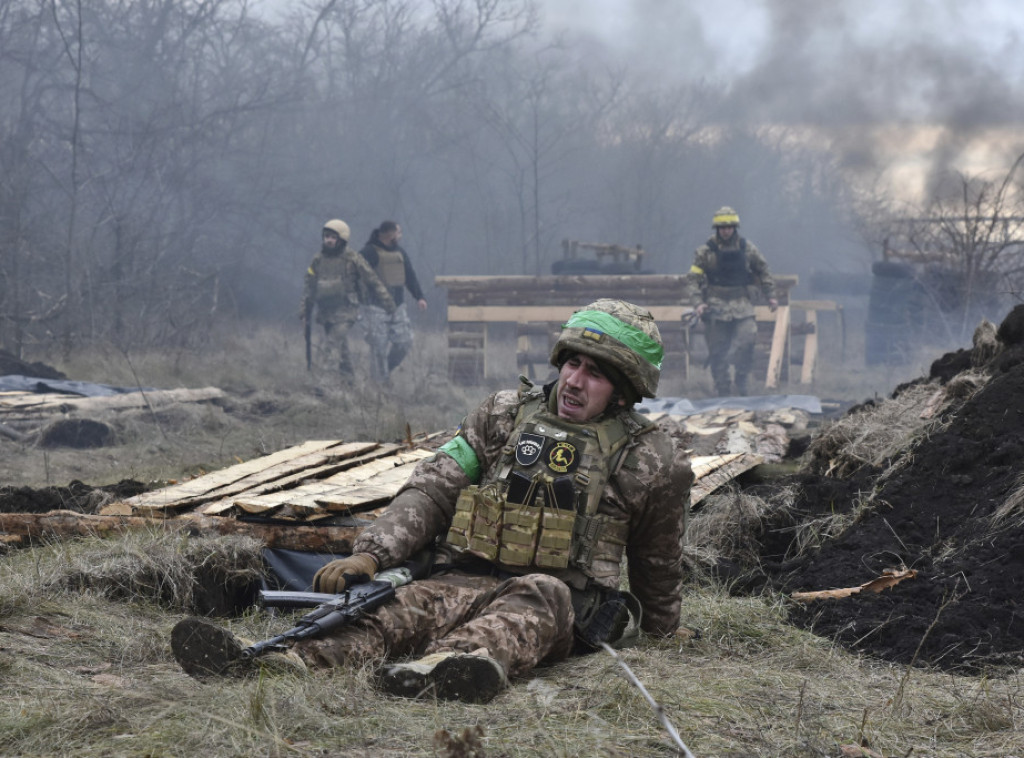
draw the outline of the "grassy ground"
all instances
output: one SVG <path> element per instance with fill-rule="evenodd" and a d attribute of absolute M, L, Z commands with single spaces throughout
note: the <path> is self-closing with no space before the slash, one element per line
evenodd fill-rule
<path fill-rule="evenodd" d="M 224 330 L 211 336 L 206 348 L 128 353 L 100 343 L 83 347 L 66 359 L 56 354 L 26 354 L 26 360 L 45 362 L 73 379 L 127 387 L 184 388 L 218 387 L 227 397 L 218 403 L 185 405 L 157 412 L 124 412 L 100 419 L 115 428 L 116 444 L 86 451 L 67 448 L 42 449 L 33 435 L 19 443 L 0 435 L 0 484 L 35 487 L 65 485 L 76 478 L 96 487 L 127 478 L 147 482 L 162 482 L 209 471 L 311 439 L 392 440 L 451 428 L 492 389 L 515 386 L 517 373 L 512 339 L 490 345 L 487 358 L 488 378 L 478 387 L 453 386 L 447 379 L 446 335 L 440 331 L 418 330 L 416 347 L 393 377 L 391 387 L 374 386 L 366 374 L 366 348 L 358 334 L 350 339 L 360 368 L 355 381 L 343 382 L 319 357 L 312 373 L 306 371 L 301 330 L 296 323 L 242 331 Z M 864 369 L 859 341 L 852 339 L 842 351 L 826 340 L 813 385 L 785 384 L 770 392 L 808 394 L 856 402 L 889 392 L 900 382 L 924 373 L 932 356 L 905 367 Z M 660 396 L 705 397 L 712 391 L 709 373 L 695 364 L 684 377 L 681 357 L 668 355 L 659 390 Z"/>
<path fill-rule="evenodd" d="M 486 706 L 398 699 L 375 693 L 369 669 L 345 669 L 301 675 L 265 673 L 254 678 L 198 682 L 179 671 L 168 646 L 170 628 L 189 609 L 189 571 L 217 562 L 248 565 L 254 546 L 221 539 L 187 544 L 179 534 L 136 534 L 112 541 L 84 540 L 17 551 L 0 562 L 0 671 L 6 691 L 0 703 L 0 754 L 26 756 L 279 756 L 670 756 L 674 745 L 651 707 L 610 655 L 599 653 L 535 671 Z M 712 585 L 686 591 L 683 618 L 704 633 L 694 642 L 648 640 L 620 654 L 694 754 L 701 757 L 866 755 L 955 757 L 1020 755 L 1024 737 L 1024 695 L 1020 678 L 976 679 L 884 664 L 850 655 L 829 642 L 787 625 L 785 600 L 777 597 L 733 598 Z M 288 620 L 255 611 L 224 623 L 250 638 L 263 638 L 283 629 Z M 476 746 L 476 753 L 446 744 L 445 737 Z M 841 752 L 854 744 L 876 752 Z"/>
<path fill-rule="evenodd" d="M 34 436 L 20 443 L 0 436 L 0 482 L 21 486 L 65 485 L 75 478 L 97 487 L 127 478 L 148 482 L 164 482 L 219 468 L 313 439 L 394 440 L 455 427 L 469 408 L 482 399 L 485 389 L 456 387 L 438 378 L 446 375 L 443 337 L 438 334 L 421 334 L 421 344 L 394 376 L 390 387 L 376 387 L 361 370 L 354 381 L 343 382 L 338 374 L 318 365 L 306 372 L 301 331 L 266 327 L 248 335 L 217 334 L 215 346 L 200 352 L 154 351 L 131 356 L 106 345 L 93 345 L 63 360 L 56 356 L 31 356 L 56 368 L 73 379 L 127 387 L 184 388 L 218 387 L 226 393 L 222 402 L 183 405 L 154 413 L 147 411 L 121 412 L 100 419 L 115 428 L 117 444 L 90 450 L 39 447 Z M 366 367 L 362 340 L 351 340 Z"/>
<path fill-rule="evenodd" d="M 170 656 L 169 632 L 176 621 L 194 609 L 197 577 L 218 561 L 229 571 L 251 571 L 257 546 L 228 539 L 206 540 L 155 531 L 109 540 L 78 540 L 13 551 L 0 559 L 0 673 L 6 694 L 0 701 L 0 754 L 26 756 L 446 756 L 666 756 L 678 754 L 657 715 L 611 656 L 601 653 L 538 670 L 486 706 L 394 699 L 374 692 L 371 670 L 361 669 L 198 683 L 183 674 Z M 1020 677 L 968 678 L 863 659 L 786 623 L 787 601 L 775 596 L 736 599 L 722 587 L 707 582 L 685 591 L 683 621 L 704 632 L 697 642 L 647 640 L 621 655 L 695 755 L 702 757 L 852 756 L 1024 757 L 1024 700 Z M 46 360 L 72 378 L 114 384 L 165 387 L 219 386 L 229 394 L 226 403 L 115 419 L 120 444 L 94 451 L 43 450 L 3 439 L 0 473 L 6 483 L 39 486 L 81 479 L 96 486 L 126 478 L 164 481 L 211 469 L 310 439 L 391 439 L 453 427 L 485 391 L 514 381 L 514 365 L 489 387 L 459 388 L 446 383 L 443 335 L 427 333 L 388 389 L 343 385 L 327 371 L 305 372 L 299 334 L 266 329 L 248 336 L 219 335 L 217 350 L 203 355 L 165 353 L 130 356 L 97 346 L 65 363 Z M 816 386 L 780 390 L 862 400 L 916 374 L 880 375 L 833 362 L 823 365 Z M 254 610 L 224 623 L 245 636 L 258 639 L 282 631 L 288 620 Z M 689 380 L 666 375 L 663 395 L 702 394 L 702 374 Z"/>

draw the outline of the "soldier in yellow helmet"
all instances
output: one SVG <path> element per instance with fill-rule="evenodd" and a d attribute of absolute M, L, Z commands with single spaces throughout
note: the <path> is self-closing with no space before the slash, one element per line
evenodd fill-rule
<path fill-rule="evenodd" d="M 720 396 L 738 395 L 748 394 L 757 330 L 754 311 L 754 298 L 761 295 L 774 313 L 778 305 L 774 295 L 774 283 L 765 259 L 756 246 L 737 232 L 740 222 L 737 212 L 729 206 L 723 206 L 713 216 L 714 235 L 698 248 L 688 276 L 688 282 L 698 302 L 695 313 L 703 319 L 710 366 L 716 393 Z M 734 385 L 729 372 L 730 363 L 734 368 Z"/>
<path fill-rule="evenodd" d="M 436 546 L 435 570 L 430 577 L 397 588 L 395 598 L 348 626 L 298 643 L 292 648 L 310 668 L 378 662 L 377 686 L 394 695 L 485 702 L 538 664 L 560 661 L 577 649 L 594 649 L 602 642 L 618 645 L 638 634 L 694 636 L 678 626 L 685 571 L 681 552 L 693 475 L 686 452 L 666 430 L 632 409 L 635 401 L 656 395 L 663 352 L 660 332 L 650 311 L 624 301 L 601 299 L 571 314 L 549 356 L 558 379 L 540 388 L 525 379 L 518 389 L 495 392 L 465 418 L 456 434 L 431 457 L 421 461 L 393 501 L 353 542 L 353 555 L 329 562 L 314 576 L 314 590 L 341 594 L 349 583 L 399 565 L 426 546 Z M 172 648 L 179 663 L 192 675 L 229 674 L 244 666 L 240 641 L 203 619 L 183 619 L 172 634 Z M 629 593 L 619 590 L 624 571 L 628 571 Z"/>
<path fill-rule="evenodd" d="M 358 318 L 360 305 L 372 297 L 385 312 L 394 312 L 395 304 L 388 289 L 357 250 L 348 248 L 350 233 L 349 225 L 339 219 L 331 219 L 323 225 L 321 250 L 313 259 L 306 273 L 300 317 L 306 320 L 308 341 L 310 319 L 316 309 L 316 321 L 323 326 L 328 353 L 342 375 L 352 377 L 353 369 L 347 334 Z"/>

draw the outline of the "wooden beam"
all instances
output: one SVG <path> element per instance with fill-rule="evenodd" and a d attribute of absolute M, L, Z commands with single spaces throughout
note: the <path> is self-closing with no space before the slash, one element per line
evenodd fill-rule
<path fill-rule="evenodd" d="M 447 317 L 449 322 L 480 322 L 484 323 L 507 322 L 511 323 L 542 322 L 565 322 L 579 306 L 567 305 L 527 305 L 519 306 L 487 305 L 464 306 L 458 305 L 449 305 Z M 665 321 L 680 322 L 683 314 L 692 311 L 692 307 L 680 305 L 649 305 L 648 308 L 657 321 Z"/>
<path fill-rule="evenodd" d="M 293 524 L 268 524 L 245 522 L 232 518 L 205 516 L 193 513 L 169 519 L 157 519 L 134 516 L 108 516 L 79 513 L 65 510 L 38 514 L 0 514 L 0 532 L 22 543 L 34 543 L 50 539 L 92 536 L 110 536 L 141 528 L 174 530 L 193 535 L 236 535 L 253 537 L 272 547 L 304 551 L 350 553 L 353 541 L 363 529 L 363 525 L 343 526 L 321 526 L 297 522 Z M 376 518 L 381 513 L 380 509 L 359 515 L 368 519 Z M 10 545 L 13 539 L 4 539 Z"/>
<path fill-rule="evenodd" d="M 818 347 L 817 318 L 817 312 L 814 310 L 808 310 L 806 314 L 806 322 L 815 328 L 805 335 L 804 342 L 803 361 L 800 382 L 805 385 L 813 383 Z"/>
<path fill-rule="evenodd" d="M 778 387 L 789 332 L 790 314 L 789 306 L 780 305 L 775 314 L 775 326 L 769 360 L 765 387 L 771 389 Z"/>
<path fill-rule="evenodd" d="M 136 391 L 103 396 L 87 397 L 63 393 L 6 392 L 0 395 L 0 410 L 28 413 L 77 411 L 82 413 L 167 406 L 193 402 L 205 402 L 223 397 L 223 390 L 213 387 L 194 389 L 181 388 L 177 389 Z"/>
<path fill-rule="evenodd" d="M 824 300 L 795 300 L 789 302 L 790 307 L 794 309 L 798 309 L 810 311 L 836 311 L 842 308 L 836 301 Z"/>

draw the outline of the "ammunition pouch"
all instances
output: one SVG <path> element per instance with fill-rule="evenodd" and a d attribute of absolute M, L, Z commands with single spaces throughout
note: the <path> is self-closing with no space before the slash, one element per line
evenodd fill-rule
<path fill-rule="evenodd" d="M 451 525 L 447 537 L 447 542 L 485 559 L 511 567 L 535 567 L 547 569 L 560 569 L 569 566 L 570 550 L 576 516 L 575 511 L 558 509 L 552 505 L 511 504 L 494 484 L 481 486 L 469 486 L 460 493 Z"/>
<path fill-rule="evenodd" d="M 575 614 L 574 631 L 577 653 L 595 651 L 602 642 L 616 648 L 628 646 L 635 643 L 639 635 L 639 626 L 642 612 L 638 598 L 627 592 L 605 589 L 595 585 L 583 591 L 572 589 L 572 600 Z"/>

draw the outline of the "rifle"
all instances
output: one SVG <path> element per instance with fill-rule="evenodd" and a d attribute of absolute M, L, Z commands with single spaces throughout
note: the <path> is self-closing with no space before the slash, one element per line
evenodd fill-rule
<path fill-rule="evenodd" d="M 311 303 L 305 310 L 304 323 L 305 349 L 306 363 L 307 371 L 311 371 L 312 359 L 311 341 L 312 335 L 312 315 L 313 307 Z"/>
<path fill-rule="evenodd" d="M 379 572 L 371 581 L 365 576 L 353 578 L 357 583 L 347 587 L 343 593 L 337 594 L 280 590 L 260 590 L 260 604 L 269 608 L 296 608 L 317 606 L 313 610 L 301 617 L 293 628 L 266 640 L 255 643 L 241 651 L 242 659 L 251 659 L 272 651 L 282 651 L 299 640 L 315 637 L 350 624 L 394 598 L 397 588 L 427 575 L 431 565 L 432 553 L 422 553 L 405 565 Z"/>

